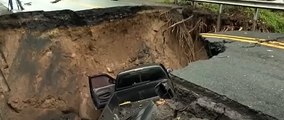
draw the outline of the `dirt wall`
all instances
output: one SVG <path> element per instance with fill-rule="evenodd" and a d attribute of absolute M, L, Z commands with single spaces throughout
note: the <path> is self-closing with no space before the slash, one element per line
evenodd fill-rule
<path fill-rule="evenodd" d="M 189 63 L 198 60 L 208 58 L 208 43 L 199 39 L 198 32 L 211 32 L 215 30 L 216 17 L 210 13 L 202 11 L 186 9 L 179 10 L 170 8 L 158 7 L 121 7 L 102 9 L 95 9 L 75 12 L 66 10 L 62 11 L 44 12 L 40 11 L 5 15 L 0 17 L 0 69 L 3 74 L 0 78 L 0 119 L 8 120 L 37 119 L 43 120 L 58 119 L 96 119 L 102 111 L 96 110 L 91 100 L 88 85 L 88 76 L 101 73 L 107 73 L 113 76 L 124 69 L 146 63 L 161 63 L 170 68 L 175 69 L 183 67 Z M 215 111 L 201 113 L 198 109 L 190 109 L 186 115 L 201 117 L 205 114 L 209 115 L 208 119 L 218 117 L 220 114 Z M 184 102 L 192 102 L 194 107 L 199 99 L 194 96 Z M 225 28 L 236 20 L 232 19 L 226 19 L 226 23 L 221 27 Z M 187 21 L 180 22 L 181 20 L 186 19 L 193 14 L 193 18 Z"/>
<path fill-rule="evenodd" d="M 168 67 L 175 69 L 187 65 L 190 59 L 181 52 L 182 48 L 175 44 L 175 37 L 168 33 L 164 34 L 166 21 L 160 18 L 160 14 L 168 10 L 168 8 L 162 8 L 156 9 L 149 7 L 122 7 L 118 8 L 100 9 L 75 12 L 70 11 L 38 12 L 22 13 L 7 15 L 0 17 L 0 33 L 1 49 L 3 54 L 1 68 L 3 72 L 9 88 L 7 91 L 2 91 L 3 95 L 1 102 L 1 117 L 6 120 L 29 119 L 62 119 L 66 118 L 73 119 L 96 119 L 101 111 L 95 109 L 90 97 L 88 85 L 87 76 L 98 74 L 103 72 L 114 75 L 125 68 L 146 63 L 161 63 Z M 206 48 L 201 48 L 198 55 L 198 59 L 207 59 Z M 201 41 L 197 45 L 202 45 Z"/>

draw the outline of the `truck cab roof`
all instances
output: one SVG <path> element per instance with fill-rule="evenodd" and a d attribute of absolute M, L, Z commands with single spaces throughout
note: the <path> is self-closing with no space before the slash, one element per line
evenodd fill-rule
<path fill-rule="evenodd" d="M 152 81 L 164 79 L 169 79 L 169 77 L 164 66 L 160 64 L 148 64 L 142 66 L 131 68 L 122 72 L 121 72 L 117 75 L 116 82 L 116 90 L 120 90 L 123 89 L 137 85 L 145 83 Z"/>

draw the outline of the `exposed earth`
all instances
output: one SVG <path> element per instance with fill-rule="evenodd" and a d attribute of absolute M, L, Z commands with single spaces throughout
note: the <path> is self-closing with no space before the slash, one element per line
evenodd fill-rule
<path fill-rule="evenodd" d="M 182 69 L 175 71 L 174 74 L 190 82 L 209 89 L 232 99 L 255 110 L 262 111 L 281 120 L 284 118 L 283 112 L 284 92 L 283 94 L 284 82 L 283 84 L 284 77 L 283 73 L 284 67 L 284 53 L 283 49 L 257 45 L 241 42 L 232 41 L 213 38 L 205 38 L 212 42 L 220 42 L 227 48 L 224 52 L 217 55 L 210 59 L 195 62 Z M 247 36 L 262 39 L 277 40 L 280 44 L 284 45 L 283 38 L 284 34 L 278 33 L 263 33 L 247 31 L 232 31 L 220 34 Z"/>
<path fill-rule="evenodd" d="M 203 59 L 207 59 L 216 53 L 220 52 L 208 49 L 208 42 L 199 39 L 198 33 L 203 32 L 214 31 L 215 16 L 205 11 L 190 11 L 184 13 L 185 9 L 180 10 L 162 7 L 141 7 L 121 7 L 102 9 L 97 9 L 74 12 L 66 10 L 62 11 L 46 12 L 30 12 L 0 16 L 1 65 L 1 70 L 3 74 L 1 81 L 6 81 L 1 83 L 0 115 L 1 119 L 6 120 L 38 119 L 42 120 L 57 119 L 97 119 L 101 111 L 95 109 L 90 97 L 88 85 L 88 76 L 101 73 L 107 73 L 114 76 L 120 71 L 126 68 L 146 63 L 161 63 L 169 68 L 176 69 L 184 67 L 191 62 Z M 192 19 L 179 24 L 174 24 L 194 14 Z M 232 19 L 228 19 L 222 28 L 224 28 L 232 22 L 237 21 Z M 247 24 L 243 21 L 237 24 Z M 207 118 L 209 119 L 214 118 L 215 116 Z"/>

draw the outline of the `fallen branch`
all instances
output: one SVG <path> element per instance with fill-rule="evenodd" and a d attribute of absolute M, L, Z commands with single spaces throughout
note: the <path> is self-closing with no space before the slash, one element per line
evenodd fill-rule
<path fill-rule="evenodd" d="M 191 16 L 187 18 L 175 23 L 172 25 L 167 28 L 169 29 L 175 27 L 177 25 L 189 20 L 194 17 L 193 16 L 192 14 Z"/>
<path fill-rule="evenodd" d="M 188 31 L 190 33 L 197 28 L 198 25 L 199 27 L 201 20 L 200 18 L 193 28 Z"/>

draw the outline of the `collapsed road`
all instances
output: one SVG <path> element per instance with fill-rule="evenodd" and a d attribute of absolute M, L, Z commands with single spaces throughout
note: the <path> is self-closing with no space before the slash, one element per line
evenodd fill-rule
<path fill-rule="evenodd" d="M 160 64 L 150 64 L 141 66 L 129 69 L 119 73 L 115 79 L 106 74 L 102 74 L 89 77 L 90 92 L 94 103 L 97 109 L 103 108 L 102 114 L 100 115 L 99 120 L 112 120 L 110 119 L 119 120 L 147 120 L 152 119 L 154 115 L 152 115 L 155 111 L 155 104 L 151 101 L 158 98 L 166 99 L 170 99 L 174 97 L 173 90 L 173 85 L 171 81 L 168 73 L 164 66 Z"/>
<path fill-rule="evenodd" d="M 283 46 L 284 40 L 284 34 L 274 33 L 265 33 L 242 31 L 232 31 L 230 32 L 217 33 L 216 37 L 212 36 L 205 39 L 215 42 L 221 43 L 227 48 L 224 52 L 219 54 L 208 60 L 202 61 L 198 61 L 189 65 L 189 66 L 175 72 L 174 74 L 193 83 L 207 88 L 241 103 L 253 109 L 266 113 L 279 119 L 283 119 L 284 106 L 283 105 L 284 96 L 283 92 L 284 84 L 284 77 L 283 73 L 284 69 L 284 52 L 283 47 L 278 47 L 275 45 L 276 48 L 241 42 L 231 41 L 230 36 L 238 36 L 238 38 L 245 37 L 255 38 L 251 40 L 256 40 L 265 39 L 269 41 L 273 40 L 282 44 L 277 46 Z M 219 39 L 220 35 L 227 36 L 227 38 Z M 240 40 L 235 38 L 234 40 Z"/>
<path fill-rule="evenodd" d="M 207 41 L 199 39 L 198 33 L 203 32 L 214 31 L 215 16 L 205 11 L 195 11 L 188 14 L 182 14 L 176 9 L 161 7 L 151 7 L 142 6 L 138 7 L 119 7 L 103 9 L 94 9 L 74 12 L 69 10 L 46 12 L 41 11 L 21 13 L 0 16 L 1 63 L 0 67 L 3 73 L 1 81 L 0 113 L 0 118 L 5 120 L 38 119 L 42 120 L 57 119 L 97 119 L 101 113 L 101 110 L 96 110 L 90 96 L 88 81 L 88 76 L 105 72 L 112 76 L 127 68 L 147 63 L 161 63 L 166 66 L 173 69 L 178 69 L 187 66 L 187 64 L 194 61 L 207 59 L 223 51 L 223 46 L 219 44 L 212 44 Z M 252 109 L 228 98 L 220 95 L 202 87 L 188 83 L 179 83 L 185 81 L 175 77 L 172 79 L 176 81 L 177 95 L 180 96 L 177 100 L 169 100 L 159 103 L 158 108 L 166 109 L 160 113 L 160 119 L 186 119 L 190 118 L 211 119 L 275 119 L 275 118 Z M 192 15 L 194 16 L 190 21 L 186 21 L 182 24 L 175 25 L 175 23 Z M 229 25 L 231 20 L 234 22 L 237 20 L 228 19 L 224 19 Z M 243 21 L 237 24 L 247 24 Z M 186 31 L 193 29 L 190 34 Z M 184 105 L 189 104 L 185 107 L 179 107 Z"/>
<path fill-rule="evenodd" d="M 97 109 L 103 108 L 102 113 L 99 118 L 99 120 L 147 120 L 151 119 L 160 120 L 165 120 L 179 119 L 183 120 L 200 118 L 205 119 L 223 120 L 234 119 L 244 119 L 273 120 L 274 118 L 265 114 L 258 112 L 238 103 L 224 96 L 222 96 L 211 91 L 196 85 L 189 82 L 185 82 L 185 80 L 173 75 L 168 75 L 163 65 L 155 64 L 148 64 L 123 71 L 119 73 L 116 79 L 104 74 L 97 75 L 89 77 L 90 91 L 91 92 L 93 101 Z"/>

